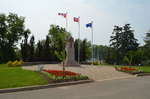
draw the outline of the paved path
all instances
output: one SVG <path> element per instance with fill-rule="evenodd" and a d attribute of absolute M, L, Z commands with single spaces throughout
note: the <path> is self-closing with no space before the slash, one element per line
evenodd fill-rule
<path fill-rule="evenodd" d="M 80 67 L 66 67 L 66 71 L 67 70 L 83 74 L 84 75 L 86 75 L 90 78 L 94 80 L 101 80 L 114 79 L 125 78 L 132 77 L 134 76 L 125 73 L 116 71 L 113 67 L 109 66 L 95 66 L 87 65 L 83 65 Z M 58 70 L 62 70 L 62 66 L 60 66 L 57 64 L 46 64 L 48 65 L 44 65 L 44 69 L 51 69 Z M 23 67 L 24 69 L 35 70 L 37 69 L 37 66 L 27 66 Z"/>
<path fill-rule="evenodd" d="M 93 83 L 82 84 L 70 86 L 60 87 L 45 89 L 36 90 L 32 91 L 28 91 L 11 93 L 0 94 L 0 99 L 150 99 L 150 93 L 149 95 L 150 89 L 150 76 L 146 76 L 148 77 L 139 77 L 124 79 L 107 81 L 99 82 L 98 81 Z"/>

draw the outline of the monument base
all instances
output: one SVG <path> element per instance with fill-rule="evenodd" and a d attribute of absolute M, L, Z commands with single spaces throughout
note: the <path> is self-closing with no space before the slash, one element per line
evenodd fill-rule
<path fill-rule="evenodd" d="M 76 61 L 72 63 L 68 62 L 65 62 L 64 65 L 67 67 L 80 67 L 80 63 L 79 65 Z M 62 61 L 61 64 L 63 67 L 63 63 Z"/>
<path fill-rule="evenodd" d="M 75 61 L 71 62 L 67 61 L 69 62 L 65 62 L 64 65 L 67 66 L 80 66 L 80 64 L 79 64 Z"/>

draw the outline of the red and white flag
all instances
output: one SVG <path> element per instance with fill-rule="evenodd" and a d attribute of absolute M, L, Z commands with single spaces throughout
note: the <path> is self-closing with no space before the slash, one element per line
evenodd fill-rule
<path fill-rule="evenodd" d="M 58 13 L 59 16 L 63 16 L 65 19 L 67 17 L 67 13 Z"/>
<path fill-rule="evenodd" d="M 73 18 L 74 22 L 79 22 L 79 16 L 78 18 L 76 17 Z"/>

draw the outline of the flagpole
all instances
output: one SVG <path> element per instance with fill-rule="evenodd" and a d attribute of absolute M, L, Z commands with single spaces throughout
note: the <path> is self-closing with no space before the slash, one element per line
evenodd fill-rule
<path fill-rule="evenodd" d="M 67 16 L 68 13 L 66 11 L 66 32 L 68 28 L 68 20 L 67 18 L 68 14 Z"/>
<path fill-rule="evenodd" d="M 91 30 L 92 36 L 92 66 L 94 62 L 94 53 L 93 49 L 94 51 L 93 46 L 93 21 L 91 22 L 92 24 Z"/>
<path fill-rule="evenodd" d="M 80 18 L 79 16 L 78 28 L 78 41 L 79 39 L 78 44 L 78 64 L 80 64 Z"/>

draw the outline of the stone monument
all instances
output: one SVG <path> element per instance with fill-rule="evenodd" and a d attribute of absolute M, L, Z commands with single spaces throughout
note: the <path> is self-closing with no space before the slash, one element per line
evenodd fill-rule
<path fill-rule="evenodd" d="M 65 48 L 66 52 L 67 56 L 66 54 L 65 66 L 81 66 L 75 61 L 75 57 L 74 46 L 74 41 L 73 37 L 69 37 L 66 44 Z"/>

